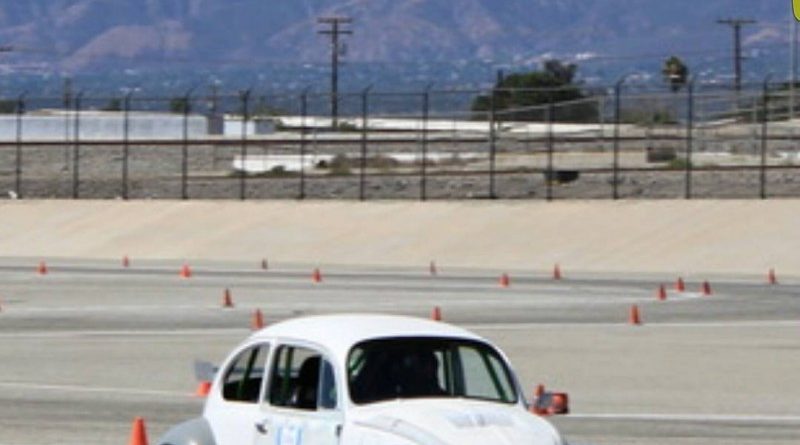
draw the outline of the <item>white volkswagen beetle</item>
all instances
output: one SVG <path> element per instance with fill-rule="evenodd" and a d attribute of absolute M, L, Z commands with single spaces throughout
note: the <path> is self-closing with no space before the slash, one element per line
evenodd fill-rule
<path fill-rule="evenodd" d="M 294 319 L 276 324 L 256 332 L 234 350 L 215 375 L 202 416 L 173 427 L 157 443 L 165 445 L 424 445 L 514 444 L 562 445 L 562 438 L 549 422 L 528 412 L 518 383 L 503 354 L 484 339 L 465 330 L 439 322 L 396 316 L 374 315 L 329 315 Z"/>

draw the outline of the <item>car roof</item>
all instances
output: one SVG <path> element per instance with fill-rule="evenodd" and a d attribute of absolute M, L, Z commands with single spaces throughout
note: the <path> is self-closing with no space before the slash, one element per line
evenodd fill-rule
<path fill-rule="evenodd" d="M 267 340 L 276 338 L 297 340 L 315 343 L 325 347 L 343 359 L 354 345 L 364 340 L 392 337 L 436 337 L 459 338 L 484 341 L 484 339 L 464 329 L 437 321 L 403 316 L 368 314 L 339 314 L 302 317 L 279 322 L 256 332 L 251 336 L 251 340 Z"/>

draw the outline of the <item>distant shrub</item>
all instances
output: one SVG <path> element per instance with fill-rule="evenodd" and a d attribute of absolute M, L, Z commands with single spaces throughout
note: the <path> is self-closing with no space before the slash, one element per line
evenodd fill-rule
<path fill-rule="evenodd" d="M 277 165 L 264 174 L 265 176 L 272 177 L 278 177 L 276 178 L 285 177 L 291 177 L 296 175 L 296 173 L 286 170 L 285 166 L 281 165 Z"/>
<path fill-rule="evenodd" d="M 104 106 L 103 106 L 101 110 L 104 111 L 113 112 L 117 112 L 122 110 L 122 103 L 121 99 L 117 98 L 113 98 L 109 100 L 109 102 Z"/>
<path fill-rule="evenodd" d="M 342 132 L 355 132 L 359 130 L 357 126 L 350 122 L 342 121 L 338 123 L 337 129 Z"/>
<path fill-rule="evenodd" d="M 190 110 L 191 106 L 189 100 L 188 102 L 186 97 L 175 97 L 170 100 L 169 104 L 169 108 L 170 112 L 175 113 L 179 113 L 181 114 Z"/>
<path fill-rule="evenodd" d="M 17 101 L 13 100 L 7 100 L 0 100 L 0 114 L 15 114 L 17 106 Z"/>
<path fill-rule="evenodd" d="M 329 174 L 335 176 L 347 176 L 351 174 L 351 160 L 346 156 L 342 154 L 337 154 L 331 161 L 328 166 L 329 170 Z"/>
<path fill-rule="evenodd" d="M 677 120 L 672 111 L 665 109 L 655 109 L 643 107 L 644 108 L 639 108 L 624 110 L 621 116 L 621 122 L 638 125 L 673 125 L 677 123 Z"/>
<path fill-rule="evenodd" d="M 386 156 L 378 155 L 367 159 L 367 166 L 371 168 L 375 168 L 384 171 L 388 171 L 400 166 L 400 162 L 393 158 Z"/>
<path fill-rule="evenodd" d="M 683 158 L 675 158 L 668 162 L 667 167 L 671 169 L 677 170 L 681 170 L 685 169 L 690 166 L 691 166 L 691 163 L 687 160 Z"/>
<path fill-rule="evenodd" d="M 671 147 L 647 147 L 646 152 L 646 161 L 652 163 L 671 162 L 677 158 L 677 154 L 675 148 Z"/>

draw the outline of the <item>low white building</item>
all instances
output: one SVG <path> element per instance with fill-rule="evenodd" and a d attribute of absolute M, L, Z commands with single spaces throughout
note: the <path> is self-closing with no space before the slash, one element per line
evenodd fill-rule
<path fill-rule="evenodd" d="M 22 115 L 20 124 L 22 140 L 51 141 L 75 140 L 76 125 L 81 140 L 120 140 L 124 139 L 125 116 L 123 112 L 96 111 L 83 111 L 79 112 L 58 110 L 37 110 Z M 184 116 L 180 114 L 148 112 L 129 112 L 128 117 L 128 137 L 132 140 L 171 140 L 183 138 L 184 130 Z M 204 138 L 209 134 L 208 119 L 201 115 L 190 115 L 187 122 L 188 138 Z M 13 114 L 0 115 L 0 141 L 12 141 L 16 139 L 18 126 L 17 116 Z"/>

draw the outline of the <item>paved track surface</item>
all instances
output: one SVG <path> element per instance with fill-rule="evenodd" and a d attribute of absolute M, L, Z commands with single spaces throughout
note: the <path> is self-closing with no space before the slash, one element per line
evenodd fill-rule
<path fill-rule="evenodd" d="M 38 276 L 35 261 L 4 258 L 0 268 L 0 445 L 67 444 L 125 444 L 134 415 L 146 417 L 151 443 L 172 424 L 198 414 L 203 401 L 192 396 L 195 384 L 191 364 L 196 357 L 219 362 L 249 331 L 250 313 L 260 307 L 269 323 L 299 315 L 346 311 L 395 313 L 427 317 L 435 304 L 441 306 L 446 321 L 467 327 L 491 339 L 508 353 L 529 393 L 537 382 L 570 393 L 573 414 L 553 420 L 572 444 L 797 444 L 800 430 L 800 283 L 786 282 L 770 287 L 760 278 L 734 277 L 712 282 L 713 296 L 699 295 L 700 282 L 687 281 L 688 294 L 670 291 L 666 302 L 655 301 L 657 285 L 675 279 L 667 276 L 568 276 L 557 282 L 545 274 L 512 275 L 509 289 L 498 286 L 499 271 L 462 269 L 429 276 L 426 267 L 416 269 L 324 269 L 322 283 L 312 283 L 308 267 L 279 267 L 267 271 L 242 263 L 210 262 L 196 265 L 193 279 L 178 278 L 179 263 L 137 261 L 127 270 L 112 262 L 66 260 L 49 264 L 49 274 Z M 644 326 L 627 325 L 628 311 L 633 303 L 641 308 Z M 235 308 L 221 308 L 223 289 L 231 288 Z"/>

